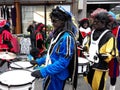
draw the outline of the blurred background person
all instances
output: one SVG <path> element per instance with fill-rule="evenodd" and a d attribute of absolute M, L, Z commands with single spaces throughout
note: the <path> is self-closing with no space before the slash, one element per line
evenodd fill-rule
<path fill-rule="evenodd" d="M 88 18 L 84 18 L 82 19 L 78 22 L 79 26 L 78 30 L 79 28 L 78 34 L 79 32 L 78 37 L 78 44 L 79 42 L 78 47 L 78 56 L 83 57 L 83 53 L 82 55 L 83 51 L 82 53 L 83 50 L 81 49 L 83 42 L 83 41 L 87 35 L 89 35 L 91 31 L 89 20 Z"/>
<path fill-rule="evenodd" d="M 13 52 L 15 51 L 11 49 L 14 47 L 11 42 L 11 40 L 13 37 L 10 31 L 10 24 L 6 22 L 8 21 L 5 20 L 0 20 L 0 52 Z M 6 61 L 7 60 L 5 60 L 1 58 L 0 61 L 0 67 L 3 66 Z M 7 56 L 6 55 L 6 57 L 7 57 Z"/>
<path fill-rule="evenodd" d="M 119 56 L 118 58 L 116 57 L 112 59 L 109 63 L 109 71 L 110 81 L 110 85 L 109 90 L 115 90 L 115 86 L 116 84 L 117 78 L 119 75 L 119 61 L 118 63 Z M 120 26 L 117 21 L 116 19 L 116 15 L 112 12 L 110 11 L 108 12 L 111 18 L 112 22 L 110 23 L 110 27 L 112 31 L 112 32 L 114 35 L 117 41 L 117 42 L 118 53 L 120 54 Z"/>
<path fill-rule="evenodd" d="M 34 47 L 32 47 L 32 49 L 30 51 L 30 55 L 29 53 L 28 58 L 29 60 L 34 59 L 34 60 L 39 57 L 41 57 L 46 53 L 45 40 L 45 35 L 44 24 L 40 23 L 37 23 L 35 28 L 36 28 L 32 34 L 35 34 L 31 36 L 34 36 L 34 40 L 31 41 L 34 42 Z"/>
<path fill-rule="evenodd" d="M 78 40 L 80 43 L 81 46 L 83 41 L 83 40 L 89 33 L 90 35 L 91 29 L 89 25 L 90 25 L 89 22 L 88 18 L 84 18 L 82 19 L 78 22 L 79 24 L 79 36 Z"/>
<path fill-rule="evenodd" d="M 36 29 L 36 22 L 34 21 L 33 20 L 32 24 L 29 25 L 27 29 L 28 32 L 30 32 L 30 36 L 31 44 L 31 48 L 34 48 L 35 46 L 35 40 L 36 42 L 35 38 L 35 34 L 34 33 Z"/>

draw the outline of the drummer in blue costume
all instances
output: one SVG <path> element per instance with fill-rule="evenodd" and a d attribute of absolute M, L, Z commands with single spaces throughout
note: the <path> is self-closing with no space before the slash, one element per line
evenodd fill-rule
<path fill-rule="evenodd" d="M 51 21 L 53 25 L 54 29 L 53 36 L 51 40 L 51 42 L 47 52 L 47 54 L 40 58 L 38 58 L 35 60 L 30 61 L 30 63 L 34 65 L 36 64 L 40 65 L 44 64 L 46 66 L 35 71 L 31 73 L 32 76 L 38 78 L 44 78 L 43 83 L 43 90 L 64 90 L 65 82 L 67 80 L 69 80 L 70 81 L 72 86 L 72 90 L 76 90 L 77 84 L 77 67 L 78 61 L 77 56 L 76 45 L 75 34 L 71 31 L 76 31 L 73 29 L 76 29 L 75 26 L 72 21 L 72 17 L 70 13 L 66 11 L 63 7 L 59 6 L 58 5 L 55 9 L 54 8 L 50 14 Z"/>

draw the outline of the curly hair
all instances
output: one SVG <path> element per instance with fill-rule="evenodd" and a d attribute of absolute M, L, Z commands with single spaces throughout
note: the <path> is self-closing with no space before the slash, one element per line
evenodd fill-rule
<path fill-rule="evenodd" d="M 108 12 L 101 12 L 95 15 L 97 16 L 94 16 L 94 19 L 96 19 L 100 21 L 102 23 L 108 28 L 110 28 L 109 24 L 110 26 L 110 22 L 112 22 L 111 18 Z"/>

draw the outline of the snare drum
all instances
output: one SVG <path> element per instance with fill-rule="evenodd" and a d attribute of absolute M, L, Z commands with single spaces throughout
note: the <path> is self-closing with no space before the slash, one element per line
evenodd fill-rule
<path fill-rule="evenodd" d="M 35 78 L 31 76 L 31 72 L 23 70 L 12 70 L 10 71 L 5 72 L 0 75 L 0 90 L 34 90 L 34 84 L 33 86 Z"/>
<path fill-rule="evenodd" d="M 78 74 L 84 74 L 82 73 L 88 72 L 89 68 L 89 61 L 87 59 L 80 57 L 78 57 Z"/>
<path fill-rule="evenodd" d="M 14 70 L 17 69 L 33 69 L 33 65 L 31 65 L 29 61 L 17 61 L 10 64 L 10 69 Z"/>

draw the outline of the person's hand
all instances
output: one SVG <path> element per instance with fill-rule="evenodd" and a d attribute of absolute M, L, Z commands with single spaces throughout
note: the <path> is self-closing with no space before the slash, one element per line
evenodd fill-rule
<path fill-rule="evenodd" d="M 80 47 L 82 51 L 85 51 L 83 52 L 87 51 L 87 47 L 85 45 L 84 47 Z"/>
<path fill-rule="evenodd" d="M 33 72 L 32 71 L 31 76 L 38 78 L 43 78 L 41 74 L 40 70 L 37 70 Z"/>
<path fill-rule="evenodd" d="M 27 57 L 28 62 L 29 61 L 34 60 L 34 57 L 32 55 L 28 54 Z"/>
<path fill-rule="evenodd" d="M 34 60 L 32 60 L 31 59 L 30 64 L 34 65 L 33 66 L 37 64 L 38 63 Z"/>
<path fill-rule="evenodd" d="M 104 60 L 108 58 L 108 55 L 106 54 L 100 54 L 96 53 L 98 57 L 100 60 Z"/>

